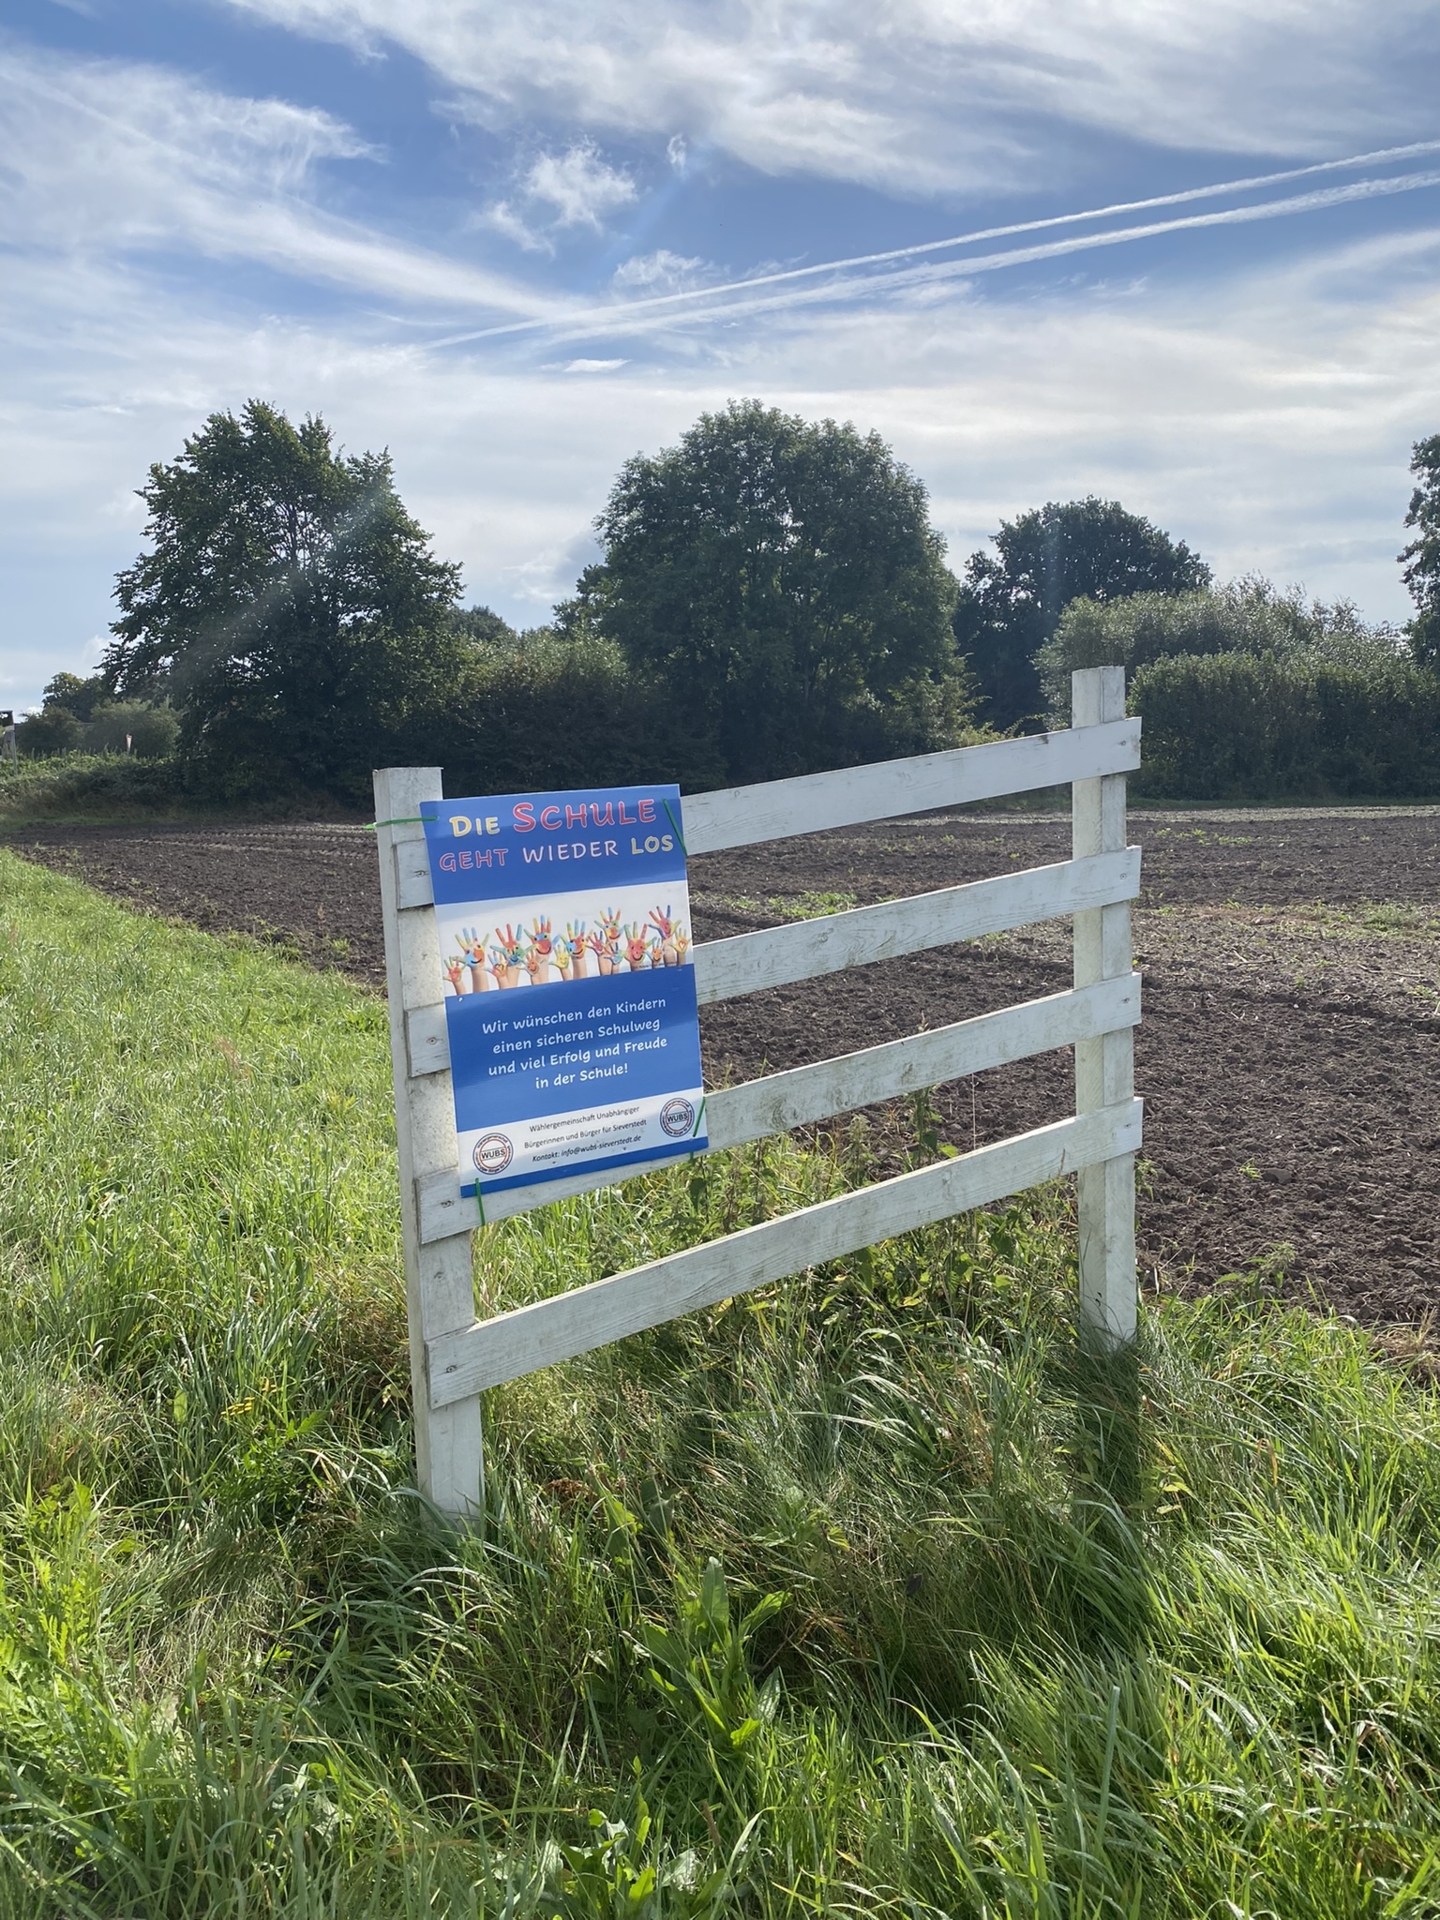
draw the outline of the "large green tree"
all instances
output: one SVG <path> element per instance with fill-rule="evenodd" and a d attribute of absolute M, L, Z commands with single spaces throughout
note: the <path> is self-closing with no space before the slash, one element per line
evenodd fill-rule
<path fill-rule="evenodd" d="M 576 599 L 559 611 L 562 630 L 593 627 L 618 641 L 636 673 L 663 682 L 716 743 L 728 778 L 739 780 L 797 771 L 883 751 L 887 727 L 925 702 L 955 667 L 949 617 L 954 591 L 939 536 L 930 527 L 925 489 L 877 436 L 827 421 L 816 425 L 748 400 L 701 417 L 672 449 L 627 461 L 597 522 L 605 558 L 582 578 Z"/>
<path fill-rule="evenodd" d="M 953 621 L 956 641 L 975 671 L 989 720 L 1005 727 L 1037 717 L 1045 703 L 1034 659 L 1036 652 L 1054 633 L 1065 606 L 1079 597 L 1102 602 L 1143 592 L 1188 593 L 1210 585 L 1210 569 L 1189 547 L 1116 502 L 1092 496 L 1080 501 L 1047 504 L 1002 524 L 994 537 L 995 555 L 977 551 L 968 562 Z"/>
<path fill-rule="evenodd" d="M 1417 478 L 1404 525 L 1417 529 L 1417 537 L 1401 552 L 1400 560 L 1407 563 L 1403 576 L 1418 610 L 1408 630 L 1414 656 L 1424 664 L 1440 667 L 1440 433 L 1414 444 L 1411 471 Z"/>
<path fill-rule="evenodd" d="M 459 592 L 458 568 L 433 558 L 426 535 L 397 497 L 388 453 L 347 456 L 334 448 L 330 429 L 316 416 L 294 425 L 273 407 L 251 400 L 238 416 L 216 412 L 172 464 L 154 464 L 141 495 L 148 509 L 150 550 L 117 577 L 119 613 L 102 671 L 114 692 L 144 698 L 165 690 L 181 715 L 181 752 L 223 780 L 293 782 L 359 793 L 369 767 L 396 748 L 434 698 L 451 655 L 466 644 L 450 623 Z"/>

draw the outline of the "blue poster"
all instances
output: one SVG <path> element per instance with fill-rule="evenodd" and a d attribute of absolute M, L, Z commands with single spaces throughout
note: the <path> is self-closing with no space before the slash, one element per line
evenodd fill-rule
<path fill-rule="evenodd" d="M 673 785 L 510 795 L 440 801 L 425 822 L 443 974 L 463 1192 L 479 1193 L 696 1152 L 707 1145 L 680 791 Z"/>

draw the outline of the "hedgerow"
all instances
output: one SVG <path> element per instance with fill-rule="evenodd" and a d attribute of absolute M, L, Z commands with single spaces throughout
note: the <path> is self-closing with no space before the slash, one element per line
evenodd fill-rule
<path fill-rule="evenodd" d="M 1136 791 L 1157 797 L 1220 801 L 1339 798 L 1398 798 L 1440 796 L 1440 676 L 1412 661 L 1396 658 L 1364 667 L 1300 654 L 1289 659 L 1232 652 L 1156 659 L 1138 669 L 1130 685 L 1129 707 L 1144 718 L 1144 760 Z"/>

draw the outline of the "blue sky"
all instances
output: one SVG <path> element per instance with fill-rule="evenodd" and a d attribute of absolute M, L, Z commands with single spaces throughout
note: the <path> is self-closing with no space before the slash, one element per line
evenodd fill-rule
<path fill-rule="evenodd" d="M 52 672 L 92 666 L 104 642 L 114 573 L 140 549 L 144 513 L 133 489 L 212 412 L 260 395 L 296 414 L 319 410 L 349 448 L 390 446 L 403 496 L 465 574 L 467 597 L 537 624 L 594 552 L 591 522 L 624 458 L 672 442 L 700 412 L 739 394 L 880 430 L 926 482 L 956 570 L 1005 515 L 1090 492 L 1118 498 L 1197 546 L 1222 577 L 1255 570 L 1398 621 L 1408 610 L 1397 567 L 1412 441 L 1440 429 L 1440 11 L 1412 0 L 1255 5 L 1248 0 L 704 0 L 10 0 L 0 32 L 1 488 L 0 704 L 30 705 Z"/>

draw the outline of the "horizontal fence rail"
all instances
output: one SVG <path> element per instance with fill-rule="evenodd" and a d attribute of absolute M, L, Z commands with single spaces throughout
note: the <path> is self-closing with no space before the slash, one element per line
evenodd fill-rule
<path fill-rule="evenodd" d="M 1141 859 L 1137 848 L 1063 862 L 696 945 L 693 954 L 698 1004 L 704 1006 L 756 991 L 1020 927 L 1137 897 Z M 412 1011 L 405 1022 L 411 1074 L 436 1071 L 449 1066 L 448 1033 L 443 1003 Z"/>
<path fill-rule="evenodd" d="M 1140 1018 L 1140 979 L 1133 974 L 1081 989 L 1073 989 L 842 1056 L 709 1093 L 706 1104 L 709 1152 L 730 1148 L 844 1113 L 1137 1024 Z M 421 1241 L 438 1241 L 482 1224 L 478 1200 L 460 1193 L 458 1175 L 438 1175 L 416 1183 Z M 492 1222 L 614 1183 L 615 1173 L 605 1170 L 503 1191 L 487 1197 L 485 1218 Z M 632 1178 L 672 1162 L 660 1160 L 625 1168 L 622 1177 Z"/>
<path fill-rule="evenodd" d="M 1134 770 L 1140 765 L 1140 720 L 1123 720 L 820 774 L 689 796 L 683 802 L 686 852 L 691 856 L 980 801 Z M 398 905 L 406 909 L 433 904 L 433 890 L 422 828 L 395 832 L 394 854 Z"/>
<path fill-rule="evenodd" d="M 430 1405 L 440 1408 L 533 1371 L 892 1237 L 1139 1148 L 1142 1104 L 1134 1100 L 1116 1108 L 1098 1109 L 728 1235 L 718 1240 L 506 1313 L 428 1344 Z"/>
<path fill-rule="evenodd" d="M 1136 897 L 1139 888 L 1140 852 L 1138 848 L 1046 866 L 736 936 L 696 949 L 697 998 L 701 1006 L 765 988 L 795 983 L 824 974 L 904 956 L 924 949 L 980 937 Z"/>

